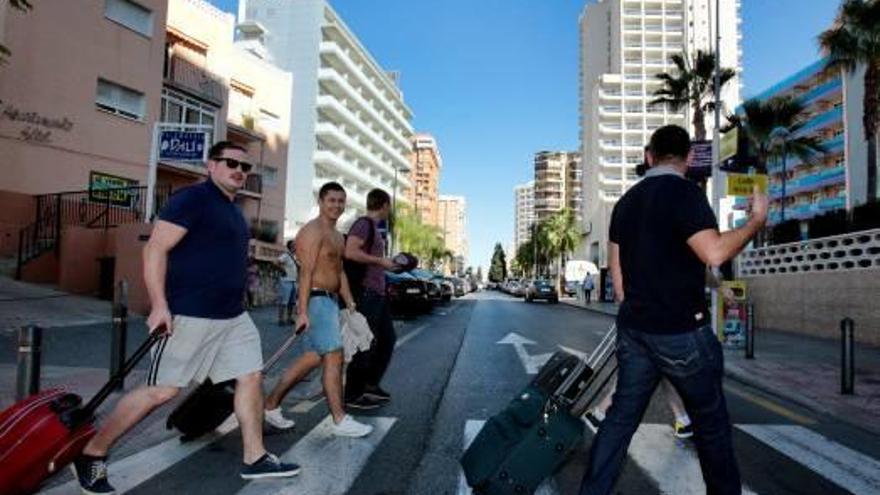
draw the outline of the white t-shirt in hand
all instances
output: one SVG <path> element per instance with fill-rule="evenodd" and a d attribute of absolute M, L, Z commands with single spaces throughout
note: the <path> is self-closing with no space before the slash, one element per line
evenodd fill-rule
<path fill-rule="evenodd" d="M 282 278 L 282 280 L 295 282 L 297 280 L 298 272 L 298 268 L 296 263 L 292 255 L 288 252 L 284 252 L 283 254 L 279 256 L 278 261 L 282 264 L 285 274 Z"/>

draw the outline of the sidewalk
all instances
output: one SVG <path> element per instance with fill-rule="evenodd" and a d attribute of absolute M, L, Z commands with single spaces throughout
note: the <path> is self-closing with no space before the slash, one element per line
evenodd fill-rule
<path fill-rule="evenodd" d="M 66 326 L 86 325 L 111 321 L 111 302 L 89 297 L 79 296 L 57 290 L 47 286 L 16 281 L 7 277 L 0 276 L 0 332 L 7 333 L 16 332 L 22 325 L 33 324 L 46 328 Z"/>
<path fill-rule="evenodd" d="M 880 348 L 863 344 L 855 344 L 855 395 L 840 395 L 840 345 L 838 341 L 767 329 L 757 329 L 755 340 L 755 360 L 746 360 L 742 349 L 725 349 L 725 371 L 728 378 L 776 396 L 782 397 L 818 413 L 833 416 L 837 419 L 880 434 L 880 366 Z M 617 305 L 612 303 L 593 303 L 586 305 L 575 299 L 562 299 L 562 303 L 611 316 L 617 315 Z"/>

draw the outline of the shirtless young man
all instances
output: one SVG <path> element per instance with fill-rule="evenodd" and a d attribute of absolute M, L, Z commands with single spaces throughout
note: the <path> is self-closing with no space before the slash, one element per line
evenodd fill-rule
<path fill-rule="evenodd" d="M 361 437 L 368 435 L 372 430 L 372 426 L 360 423 L 345 413 L 343 406 L 342 374 L 343 360 L 338 299 L 340 295 L 350 310 L 356 307 L 343 270 L 344 237 L 336 229 L 336 224 L 345 209 L 346 194 L 342 186 L 334 181 L 323 185 L 319 192 L 319 215 L 304 226 L 298 234 L 295 242 L 297 258 L 301 260 L 300 277 L 295 331 L 302 330 L 309 350 L 288 368 L 267 398 L 265 418 L 273 426 L 284 429 L 294 427 L 294 421 L 282 417 L 280 405 L 288 391 L 319 365 L 323 365 L 323 388 L 333 420 L 332 432 L 338 436 Z"/>

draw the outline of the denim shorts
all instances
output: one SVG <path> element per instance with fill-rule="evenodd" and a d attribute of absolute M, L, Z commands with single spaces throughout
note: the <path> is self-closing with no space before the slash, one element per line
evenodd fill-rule
<path fill-rule="evenodd" d="M 296 302 L 296 283 L 291 280 L 282 280 L 279 282 L 278 301 L 278 305 L 294 305 Z"/>
<path fill-rule="evenodd" d="M 322 356 L 330 352 L 339 351 L 342 347 L 341 331 L 339 319 L 339 307 L 337 301 L 333 298 L 325 296 L 311 296 L 308 305 L 308 314 L 310 325 L 308 329 L 304 334 L 306 344 L 309 349 Z"/>

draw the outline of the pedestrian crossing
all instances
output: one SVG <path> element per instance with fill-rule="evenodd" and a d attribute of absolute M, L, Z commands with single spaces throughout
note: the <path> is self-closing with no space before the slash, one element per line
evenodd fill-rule
<path fill-rule="evenodd" d="M 743 424 L 736 428 L 807 469 L 836 485 L 856 495 L 874 495 L 880 493 L 880 462 L 829 439 L 807 428 L 797 425 L 775 425 Z M 702 495 L 706 493 L 696 452 L 691 444 L 673 438 L 671 425 L 662 424 L 641 424 L 633 438 L 628 453 L 630 458 L 654 483 L 659 494 L 674 495 Z M 463 435 L 463 452 L 480 431 L 486 421 L 480 420 L 468 420 L 465 425 Z M 561 493 L 552 479 L 543 484 L 536 493 L 540 495 L 557 495 Z M 461 472 L 458 484 L 457 495 L 467 495 L 471 493 Z M 761 492 L 748 487 L 748 480 L 744 480 L 743 495 L 757 495 Z"/>

